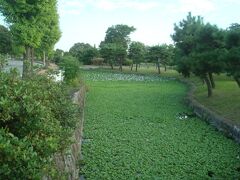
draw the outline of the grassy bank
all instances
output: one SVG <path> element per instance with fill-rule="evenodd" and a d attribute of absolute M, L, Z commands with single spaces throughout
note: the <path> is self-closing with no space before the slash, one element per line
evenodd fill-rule
<path fill-rule="evenodd" d="M 196 90 L 194 94 L 196 99 L 202 104 L 214 111 L 218 114 L 226 118 L 231 123 L 238 125 L 240 128 L 240 88 L 238 87 L 236 82 L 231 79 L 233 78 L 228 77 L 225 75 L 215 75 L 216 84 L 216 88 L 213 91 L 213 96 L 210 98 L 207 97 L 206 87 L 207 86 L 202 84 L 202 82 L 195 78 L 191 78 L 191 81 L 197 86 Z"/>

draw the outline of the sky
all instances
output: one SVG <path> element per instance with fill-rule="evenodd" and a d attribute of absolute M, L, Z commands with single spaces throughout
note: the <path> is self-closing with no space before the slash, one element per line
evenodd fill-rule
<path fill-rule="evenodd" d="M 240 13 L 239 9 L 240 5 L 240 0 L 58 0 L 58 10 L 60 18 L 60 28 L 63 35 L 55 47 L 67 51 L 76 43 L 80 42 L 87 43 L 98 46 L 104 39 L 107 28 L 113 25 L 120 24 L 126 24 L 130 26 L 134 26 L 137 30 L 130 35 L 132 41 L 140 41 L 147 45 L 156 45 L 164 43 L 168 44 L 173 43 L 170 35 L 174 33 L 174 23 L 178 23 L 185 18 L 190 11 L 195 16 L 199 15 L 203 17 L 205 22 L 208 22 L 216 25 L 221 28 L 227 28 L 232 23 L 240 23 Z M 0 24 L 4 23 L 1 16 L 0 18 Z"/>

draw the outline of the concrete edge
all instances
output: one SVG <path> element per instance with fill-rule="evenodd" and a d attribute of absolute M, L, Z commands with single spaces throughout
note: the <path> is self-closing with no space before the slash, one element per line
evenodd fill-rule
<path fill-rule="evenodd" d="M 229 120 L 219 115 L 215 112 L 209 109 L 205 106 L 198 102 L 194 97 L 194 93 L 196 89 L 196 86 L 191 82 L 185 79 L 180 79 L 180 78 L 177 80 L 189 87 L 187 95 L 185 99 L 188 106 L 193 110 L 196 115 L 208 123 L 216 128 L 220 131 L 224 133 L 225 136 L 233 138 L 236 142 L 240 144 L 240 127 L 239 127 L 236 125 L 229 123 Z"/>

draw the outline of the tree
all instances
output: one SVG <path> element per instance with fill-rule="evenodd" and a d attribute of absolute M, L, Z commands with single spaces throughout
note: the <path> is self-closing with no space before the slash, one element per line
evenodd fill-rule
<path fill-rule="evenodd" d="M 100 52 L 101 56 L 105 59 L 103 60 L 108 63 L 111 67 L 113 70 L 113 66 L 115 63 L 115 54 L 116 44 L 112 43 L 108 43 L 106 44 L 102 41 L 100 44 Z"/>
<path fill-rule="evenodd" d="M 45 32 L 46 34 L 45 24 L 50 21 L 49 16 L 46 15 L 51 11 L 48 10 L 56 11 L 56 7 L 57 1 L 55 0 L 28 1 L 10 1 L 0 0 L 0 12 L 4 15 L 6 22 L 10 25 L 10 29 L 13 35 L 14 41 L 19 45 L 25 47 L 24 61 L 23 72 L 23 77 L 28 77 L 32 67 L 29 59 L 35 58 L 33 53 L 36 48 L 40 47 L 42 39 Z"/>
<path fill-rule="evenodd" d="M 23 53 L 24 55 L 25 49 L 23 46 L 16 44 L 13 40 L 12 51 L 11 55 L 15 57 L 22 57 Z"/>
<path fill-rule="evenodd" d="M 67 55 L 69 56 L 64 56 L 62 62 L 60 64 L 61 69 L 65 70 L 64 71 L 64 80 L 68 83 L 72 82 L 78 75 L 79 71 L 79 62 L 75 57 L 71 56 Z"/>
<path fill-rule="evenodd" d="M 61 62 L 64 55 L 65 54 L 63 50 L 59 49 L 56 49 L 53 54 L 53 61 L 54 63 L 59 64 Z"/>
<path fill-rule="evenodd" d="M 127 51 L 129 43 L 130 43 L 130 39 L 129 35 L 136 30 L 133 26 L 131 26 L 119 24 L 120 25 L 115 25 L 110 27 L 107 29 L 105 39 L 103 44 L 102 42 L 102 47 L 104 43 L 105 44 L 114 44 L 115 48 L 114 55 L 120 67 L 119 68 L 122 72 L 122 65 L 124 60 L 127 55 Z"/>
<path fill-rule="evenodd" d="M 227 73 L 234 78 L 240 88 L 240 24 L 233 24 L 228 28 L 227 32 L 225 42 L 226 40 L 226 45 L 227 51 L 225 56 L 226 68 Z"/>
<path fill-rule="evenodd" d="M 164 66 L 166 72 L 167 69 L 167 66 L 171 64 L 173 60 L 174 52 L 174 47 L 172 45 L 162 44 L 161 46 L 160 44 L 159 52 L 159 56 L 161 65 Z"/>
<path fill-rule="evenodd" d="M 224 63 L 220 58 L 224 51 L 224 41 L 223 43 L 224 34 L 222 30 L 218 29 L 218 27 L 210 24 L 209 23 L 205 24 L 203 22 L 203 18 L 191 16 L 191 13 L 189 13 L 186 20 L 180 21 L 179 26 L 175 24 L 175 34 L 172 35 L 176 48 L 176 58 L 179 58 L 176 62 L 179 72 L 183 73 L 185 76 L 189 76 L 191 72 L 198 76 L 206 82 L 208 91 L 208 97 L 212 96 L 212 90 L 215 86 L 212 74 L 222 72 L 224 67 Z"/>
<path fill-rule="evenodd" d="M 98 50 L 94 47 L 93 48 L 90 44 L 86 43 L 87 44 L 83 43 L 78 43 L 74 44 L 70 49 L 69 52 L 72 56 L 76 57 L 79 61 L 79 62 L 83 62 L 83 64 L 91 64 L 91 60 L 95 57 L 98 57 L 99 55 L 99 54 Z"/>
<path fill-rule="evenodd" d="M 174 24 L 174 34 L 171 36 L 175 44 L 176 49 L 175 50 L 175 63 L 177 67 L 178 72 L 183 74 L 185 78 L 190 76 L 191 68 L 189 54 L 192 52 L 196 45 L 195 35 L 198 29 L 202 26 L 203 26 L 203 20 L 201 16 L 196 17 L 192 16 L 190 12 L 185 20 L 184 18 L 179 24 Z"/>
<path fill-rule="evenodd" d="M 47 62 L 50 54 L 53 50 L 54 46 L 60 38 L 61 36 L 61 34 L 59 26 L 59 17 L 57 13 L 57 10 L 56 1 L 52 1 L 52 4 L 48 6 L 48 12 L 45 16 L 45 19 L 44 34 L 42 38 L 41 45 L 39 48 L 43 58 L 43 63 L 45 67 L 46 65 L 46 60 Z"/>
<path fill-rule="evenodd" d="M 220 56 L 223 55 L 224 49 L 224 35 L 222 31 L 216 26 L 208 23 L 200 28 L 197 32 L 196 35 L 196 41 L 197 45 L 196 47 L 191 54 L 192 59 L 193 57 L 192 64 L 192 71 L 198 76 L 204 79 L 208 87 L 208 96 L 211 96 L 211 88 L 215 88 L 215 84 L 213 78 L 213 73 L 217 73 L 217 74 L 223 71 L 225 65 Z"/>
<path fill-rule="evenodd" d="M 146 53 L 146 49 L 144 44 L 140 42 L 132 42 L 129 47 L 128 54 L 129 58 L 132 59 L 134 64 L 136 64 L 136 70 L 137 72 L 138 65 L 144 60 Z M 131 69 L 132 71 L 132 66 Z M 133 67 L 133 64 L 132 65 Z"/>
<path fill-rule="evenodd" d="M 165 64 L 171 66 L 176 65 L 174 63 L 175 49 L 174 45 L 170 44 L 167 46 L 167 55 L 166 59 L 167 57 L 166 62 Z"/>
<path fill-rule="evenodd" d="M 12 52 L 12 36 L 9 30 L 5 27 L 1 25 L 0 26 L 0 54 L 8 54 Z"/>
<path fill-rule="evenodd" d="M 160 68 L 160 64 L 162 64 L 166 63 L 167 56 L 167 52 L 166 45 L 155 45 L 157 46 L 153 46 L 149 48 L 148 53 L 148 58 L 153 62 L 156 64 L 158 70 L 158 74 L 162 73 L 161 72 Z"/>

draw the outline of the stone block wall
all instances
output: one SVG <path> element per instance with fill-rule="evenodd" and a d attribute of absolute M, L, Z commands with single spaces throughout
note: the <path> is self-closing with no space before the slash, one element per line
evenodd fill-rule
<path fill-rule="evenodd" d="M 189 88 L 189 90 L 186 99 L 187 104 L 191 107 L 196 115 L 207 122 L 212 125 L 220 131 L 224 133 L 227 137 L 231 137 L 232 138 L 238 143 L 240 143 L 240 127 L 232 123 L 231 122 L 231 121 L 223 117 L 212 111 L 194 99 L 193 94 L 196 88 L 194 84 L 186 80 L 179 80 L 182 82 L 186 84 Z"/>
<path fill-rule="evenodd" d="M 79 122 L 75 131 L 73 135 L 73 141 L 74 143 L 68 148 L 67 152 L 61 153 L 56 154 L 53 158 L 54 163 L 58 172 L 60 175 L 60 179 L 75 180 L 79 179 L 80 178 L 79 173 L 79 167 L 78 163 L 80 159 L 81 153 L 82 136 L 83 128 L 84 114 L 85 94 L 85 87 L 81 87 L 81 89 L 73 95 L 73 102 L 79 105 L 79 106 L 81 110 L 81 115 L 79 118 Z M 43 177 L 43 180 L 51 180 L 51 178 L 47 176 Z"/>

